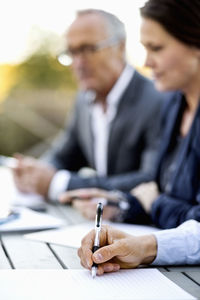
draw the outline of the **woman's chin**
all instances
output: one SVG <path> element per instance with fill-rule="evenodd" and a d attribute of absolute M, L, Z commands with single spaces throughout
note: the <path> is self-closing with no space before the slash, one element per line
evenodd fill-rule
<path fill-rule="evenodd" d="M 157 81 L 155 81 L 155 84 L 154 82 L 156 88 L 158 91 L 163 92 L 174 90 L 174 88 L 170 87 L 170 86 Z"/>

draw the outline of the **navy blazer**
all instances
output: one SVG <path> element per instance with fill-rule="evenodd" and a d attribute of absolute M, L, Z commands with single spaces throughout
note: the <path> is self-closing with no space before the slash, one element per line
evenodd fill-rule
<path fill-rule="evenodd" d="M 158 199 L 153 204 L 151 214 L 152 220 L 158 227 L 165 228 L 171 228 L 175 227 L 189 219 L 194 219 L 200 221 L 200 103 L 198 108 L 188 135 L 185 137 L 176 162 L 175 163 L 175 170 L 171 178 L 168 186 L 167 193 L 161 193 Z M 160 186 L 161 167 L 162 163 L 168 152 L 171 144 L 176 137 L 176 133 L 180 126 L 177 121 L 185 104 L 185 99 L 181 93 L 175 93 L 173 95 L 165 107 L 163 114 L 163 135 L 156 177 L 156 181 Z"/>
<path fill-rule="evenodd" d="M 46 156 L 46 160 L 58 169 L 66 169 L 72 172 L 67 189 L 74 189 L 86 187 L 96 187 L 110 189 L 119 189 L 127 191 L 142 182 L 152 180 L 155 170 L 157 155 L 157 145 L 160 121 L 159 116 L 161 104 L 166 95 L 157 91 L 154 86 L 153 82 L 146 78 L 136 71 L 135 71 L 129 84 L 121 96 L 117 110 L 117 113 L 111 124 L 108 146 L 108 163 L 107 168 L 108 176 L 97 176 L 86 178 L 81 177 L 77 173 L 82 167 L 89 167 L 95 169 L 94 154 L 94 140 L 91 127 L 91 108 L 85 93 L 80 93 L 76 102 L 74 112 L 70 123 L 67 127 L 65 133 L 56 141 L 54 145 Z"/>

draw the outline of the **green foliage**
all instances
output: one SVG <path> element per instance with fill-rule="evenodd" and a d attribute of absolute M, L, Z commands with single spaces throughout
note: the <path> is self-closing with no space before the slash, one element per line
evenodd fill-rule
<path fill-rule="evenodd" d="M 26 149 L 31 147 L 37 143 L 41 141 L 40 140 L 39 138 L 31 134 L 24 128 L 13 122 L 5 116 L 1 114 L 0 121 L 0 137 L 1 141 L 0 148 L 0 154 L 7 155 L 11 155 L 16 152 L 23 152 L 25 148 Z"/>
<path fill-rule="evenodd" d="M 0 103 L 0 137 L 1 141 L 0 150 L 0 154 L 11 155 L 15 152 L 25 152 L 37 144 L 55 135 L 55 130 L 58 130 L 64 126 L 65 119 L 68 114 L 73 103 L 74 96 L 77 86 L 76 81 L 70 68 L 62 65 L 58 62 L 55 53 L 55 45 L 59 44 L 57 38 L 40 32 L 33 32 L 32 39 L 30 47 L 32 51 L 30 55 L 21 63 L 12 67 L 9 72 L 5 72 L 4 68 L 2 73 L 4 78 L 3 85 L 0 85 L 0 100 L 5 100 Z M 43 124 L 43 120 L 49 122 L 48 128 L 44 128 Z M 40 130 L 31 130 L 38 128 Z M 49 127 L 53 128 L 50 131 Z"/>
<path fill-rule="evenodd" d="M 53 57 L 48 54 L 34 54 L 24 62 L 17 66 L 18 79 L 15 87 L 20 88 L 44 88 L 55 89 L 59 88 L 72 90 L 76 88 L 75 80 L 71 71 L 69 67 L 63 66 L 58 62 L 56 58 Z"/>

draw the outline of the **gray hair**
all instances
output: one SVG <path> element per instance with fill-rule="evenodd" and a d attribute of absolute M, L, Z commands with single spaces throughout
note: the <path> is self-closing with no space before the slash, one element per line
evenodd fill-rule
<path fill-rule="evenodd" d="M 116 16 L 110 13 L 103 10 L 97 9 L 85 9 L 77 11 L 77 16 L 80 16 L 90 14 L 96 14 L 102 16 L 105 20 L 107 24 L 107 28 L 111 37 L 118 41 L 126 40 L 126 33 L 124 23 Z"/>

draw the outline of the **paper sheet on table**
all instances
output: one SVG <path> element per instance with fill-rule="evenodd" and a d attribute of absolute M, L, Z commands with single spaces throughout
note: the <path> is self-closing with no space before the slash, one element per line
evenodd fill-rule
<path fill-rule="evenodd" d="M 24 237 L 32 240 L 41 241 L 77 248 L 80 247 L 82 238 L 91 230 L 94 228 L 94 222 L 89 222 L 87 223 L 83 223 L 78 225 L 68 226 L 68 227 L 55 230 L 48 230 L 44 232 L 41 232 L 29 234 L 24 235 Z M 126 232 L 130 234 L 139 235 L 140 235 L 153 232 L 158 230 L 159 229 L 153 227 L 147 226 L 133 225 L 117 223 L 106 222 L 106 224 L 109 224 L 114 227 Z"/>
<path fill-rule="evenodd" d="M 135 299 L 139 300 L 146 299 L 159 300 L 157 299 L 167 300 L 171 299 L 176 300 L 185 300 L 196 299 L 186 292 L 155 269 L 137 269 L 135 270 L 124 270 L 114 273 L 107 273 L 102 276 L 98 276 L 94 279 L 92 279 L 90 272 L 86 270 L 2 270 L 0 273 L 0 295 L 3 300 L 53 300 L 57 299 L 62 300 L 70 299 L 77 300 L 131 300 Z"/>
<path fill-rule="evenodd" d="M 0 191 L 1 202 L 1 206 L 5 205 L 9 205 L 20 206 L 31 208 L 37 210 L 45 210 L 46 206 L 46 204 L 43 197 L 37 194 L 28 194 L 19 192 L 15 186 L 13 179 L 12 174 L 10 169 L 5 167 L 0 167 L 0 184 L 1 188 Z"/>
<path fill-rule="evenodd" d="M 4 224 L 0 225 L 0 233 L 7 232 L 11 232 L 30 231 L 57 228 L 64 225 L 65 224 L 63 220 L 54 217 L 45 213 L 42 213 L 36 212 L 27 208 L 18 208 L 17 210 L 20 214 L 18 218 L 15 219 Z"/>

